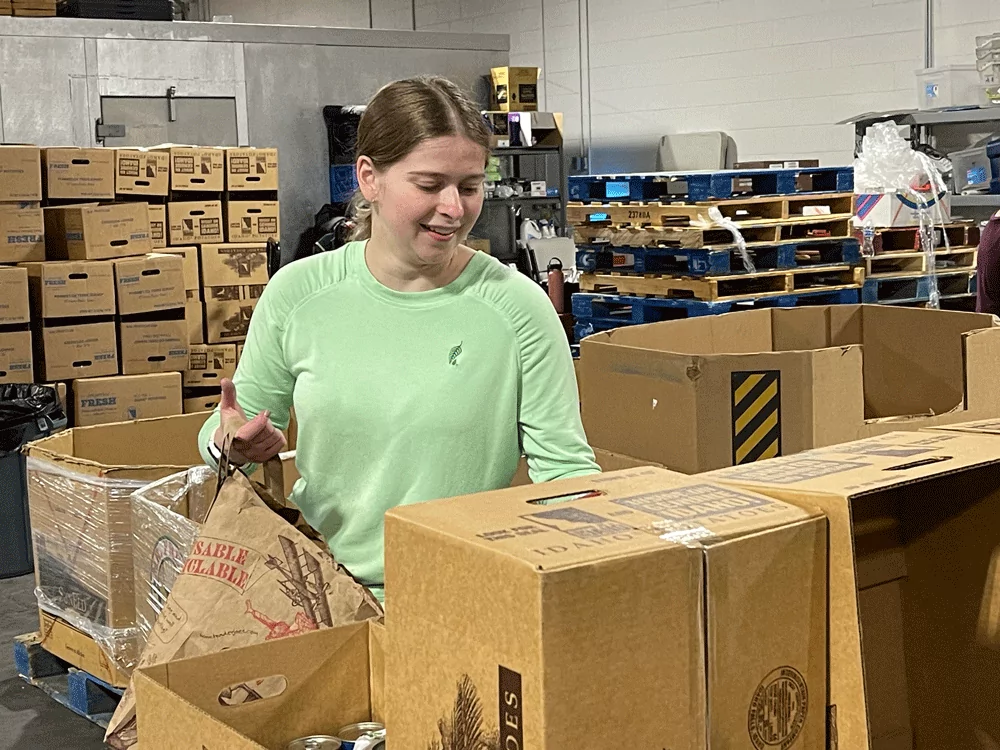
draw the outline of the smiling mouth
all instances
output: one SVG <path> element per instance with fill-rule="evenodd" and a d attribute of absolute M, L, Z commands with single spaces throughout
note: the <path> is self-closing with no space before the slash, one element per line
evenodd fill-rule
<path fill-rule="evenodd" d="M 420 224 L 421 228 L 429 234 L 434 239 L 440 241 L 446 241 L 452 238 L 458 230 L 458 227 L 450 228 L 437 226 L 437 227 L 425 224 Z"/>

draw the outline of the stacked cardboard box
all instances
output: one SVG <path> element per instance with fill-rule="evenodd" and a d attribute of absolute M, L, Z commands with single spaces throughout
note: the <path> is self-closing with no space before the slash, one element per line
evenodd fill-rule
<path fill-rule="evenodd" d="M 240 343 L 245 339 L 253 310 L 268 280 L 266 243 L 226 243 L 201 245 L 200 251 L 206 330 L 206 344 Z"/>
<path fill-rule="evenodd" d="M 221 197 L 225 188 L 224 151 L 218 148 L 175 146 L 161 146 L 152 150 L 167 154 L 169 161 L 169 200 L 167 204 L 167 245 L 183 246 L 205 242 L 220 242 L 224 240 L 222 203 Z"/>
<path fill-rule="evenodd" d="M 12 15 L 26 17 L 55 17 L 57 14 L 56 0 L 10 0 Z"/>
<path fill-rule="evenodd" d="M 43 196 L 39 149 L 33 146 L 0 146 L 0 264 L 9 264 L 44 259 L 44 225 L 41 202 Z M 13 382 L 31 382 L 33 378 L 32 341 L 28 324 L 27 281 L 23 272 L 0 265 L 0 366 L 0 383 Z"/>
<path fill-rule="evenodd" d="M 278 151 L 273 148 L 230 148 L 225 150 L 226 184 L 225 210 L 227 242 L 263 242 L 269 239 L 280 240 L 280 205 L 278 199 L 279 180 L 278 175 Z"/>
<path fill-rule="evenodd" d="M 151 246 L 155 249 L 167 247 L 167 219 L 166 204 L 169 193 L 170 178 L 169 167 L 169 153 L 137 148 L 115 149 L 115 192 L 117 201 L 139 201 L 148 203 Z"/>

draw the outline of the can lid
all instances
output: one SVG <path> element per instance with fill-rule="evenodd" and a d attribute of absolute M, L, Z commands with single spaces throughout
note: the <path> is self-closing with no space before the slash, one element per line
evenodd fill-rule
<path fill-rule="evenodd" d="M 373 739 L 377 740 L 386 738 L 386 729 L 383 724 L 376 722 L 361 722 L 343 727 L 336 733 L 342 741 L 353 741 L 363 739 Z"/>
<path fill-rule="evenodd" d="M 287 747 L 287 750 L 339 750 L 343 747 L 340 739 L 336 737 L 324 735 L 314 735 L 293 740 Z"/>

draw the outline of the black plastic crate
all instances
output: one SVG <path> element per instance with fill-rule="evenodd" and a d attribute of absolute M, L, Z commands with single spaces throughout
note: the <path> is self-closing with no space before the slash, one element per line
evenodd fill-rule
<path fill-rule="evenodd" d="M 59 15 L 73 17 L 131 20 L 173 21 L 173 0 L 61 0 L 59 4 Z"/>

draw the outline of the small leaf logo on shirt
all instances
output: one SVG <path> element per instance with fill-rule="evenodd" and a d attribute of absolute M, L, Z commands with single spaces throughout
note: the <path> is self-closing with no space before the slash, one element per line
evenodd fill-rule
<path fill-rule="evenodd" d="M 462 352 L 462 344 L 460 343 L 459 345 L 452 347 L 449 353 L 448 360 L 450 365 L 455 366 L 458 364 L 458 359 Z"/>

